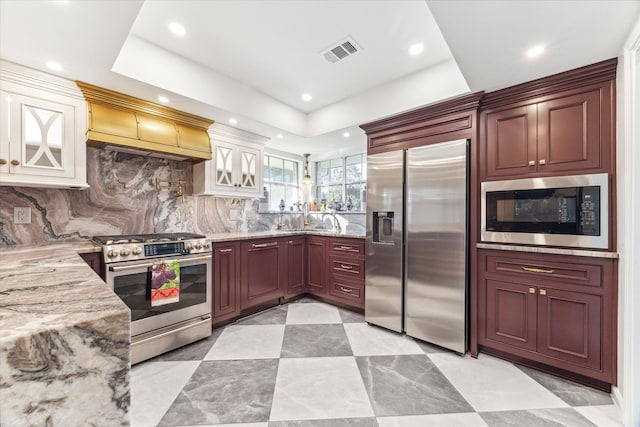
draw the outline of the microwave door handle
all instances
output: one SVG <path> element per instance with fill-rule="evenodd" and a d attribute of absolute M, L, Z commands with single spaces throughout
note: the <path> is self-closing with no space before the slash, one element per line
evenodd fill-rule
<path fill-rule="evenodd" d="M 144 268 L 144 269 L 152 267 L 153 263 L 139 263 L 141 264 L 118 266 L 119 265 L 109 267 L 109 270 L 114 272 L 130 270 L 133 269 Z M 211 259 L 211 255 L 206 255 L 204 256 L 195 257 L 189 258 L 177 258 L 181 264 L 185 264 L 190 262 L 199 261 L 205 261 Z"/>

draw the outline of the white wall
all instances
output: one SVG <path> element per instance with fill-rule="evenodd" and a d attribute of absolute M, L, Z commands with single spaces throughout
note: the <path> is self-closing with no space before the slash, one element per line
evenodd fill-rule
<path fill-rule="evenodd" d="M 640 19 L 630 35 L 624 49 L 618 69 L 617 88 L 617 155 L 618 249 L 620 254 L 619 283 L 618 377 L 618 388 L 614 389 L 614 393 L 622 408 L 624 425 L 628 427 L 640 427 L 640 289 L 637 284 L 640 279 L 640 227 L 638 221 L 640 217 L 640 119 Z"/>

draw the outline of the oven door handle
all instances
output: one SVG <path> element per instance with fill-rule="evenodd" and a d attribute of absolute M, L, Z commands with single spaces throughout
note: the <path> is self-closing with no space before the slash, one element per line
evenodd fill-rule
<path fill-rule="evenodd" d="M 140 264 L 120 266 L 109 266 L 109 271 L 115 272 L 129 270 L 133 269 L 146 268 L 152 267 L 154 263 L 140 263 Z M 181 264 L 192 261 L 208 260 L 212 258 L 211 255 L 202 256 L 190 258 L 177 258 Z"/>

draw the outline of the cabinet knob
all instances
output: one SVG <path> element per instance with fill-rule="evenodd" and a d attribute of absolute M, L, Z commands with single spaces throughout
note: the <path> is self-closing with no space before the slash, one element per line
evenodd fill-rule
<path fill-rule="evenodd" d="M 7 160 L 2 158 L 0 158 L 0 165 L 3 165 L 7 163 Z"/>
<path fill-rule="evenodd" d="M 15 160 L 11 160 L 11 165 L 16 166 L 17 166 L 21 163 L 19 161 L 14 159 Z"/>
<path fill-rule="evenodd" d="M 530 287 L 529 289 L 529 293 L 531 294 L 535 294 L 536 293 L 536 289 L 534 287 Z"/>
<path fill-rule="evenodd" d="M 542 159 L 543 160 L 539 160 L 539 165 L 544 165 L 546 164 L 546 160 Z"/>
<path fill-rule="evenodd" d="M 539 293 L 540 293 L 540 295 L 544 296 L 546 295 L 546 291 L 545 289 L 541 289 Z"/>
<path fill-rule="evenodd" d="M 530 160 L 528 163 L 529 166 L 535 166 L 535 160 Z"/>

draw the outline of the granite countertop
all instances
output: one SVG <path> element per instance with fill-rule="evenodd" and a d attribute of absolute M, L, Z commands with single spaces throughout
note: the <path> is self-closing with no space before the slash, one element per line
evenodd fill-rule
<path fill-rule="evenodd" d="M 75 244 L 53 244 L 36 246 L 22 246 L 0 249 L 0 296 L 0 321 L 2 325 L 0 336 L 0 342 L 33 333 L 33 330 L 62 328 L 89 321 L 98 317 L 107 316 L 124 312 L 128 314 L 129 309 L 91 268 L 78 256 Z"/>
<path fill-rule="evenodd" d="M 489 249 L 519 252 L 537 253 L 561 255 L 579 256 L 595 258 L 601 258 L 618 259 L 620 255 L 616 252 L 610 252 L 581 249 L 571 249 L 550 247 L 538 246 L 528 246 L 510 245 L 495 243 L 477 243 L 475 248 L 482 249 Z"/>
<path fill-rule="evenodd" d="M 81 419 L 88 425 L 128 425 L 129 378 L 130 310 L 85 262 L 68 243 L 35 246 L 23 246 L 0 249 L 0 381 L 0 397 L 3 409 L 0 415 L 0 425 L 64 425 L 68 420 Z"/>
<path fill-rule="evenodd" d="M 351 238 L 362 239 L 366 237 L 362 234 L 355 234 L 343 232 L 339 233 L 327 230 L 318 230 L 310 229 L 308 230 L 273 230 L 254 232 L 243 232 L 221 233 L 207 234 L 206 236 L 213 243 L 228 241 L 245 240 L 260 238 L 273 238 L 300 235 L 310 235 Z"/>

